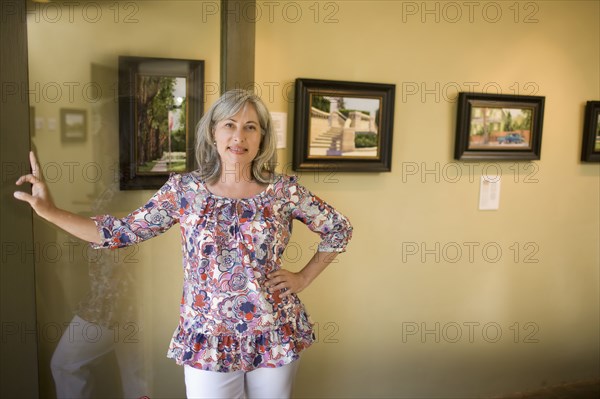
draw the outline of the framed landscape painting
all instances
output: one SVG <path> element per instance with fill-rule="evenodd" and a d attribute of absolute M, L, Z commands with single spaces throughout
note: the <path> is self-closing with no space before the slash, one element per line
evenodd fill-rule
<path fill-rule="evenodd" d="M 455 146 L 455 159 L 462 160 L 535 160 L 540 159 L 544 104 L 545 98 L 538 96 L 527 96 L 475 93 L 469 93 L 461 92 L 458 97 L 458 109 Z"/>
<path fill-rule="evenodd" d="M 187 60 L 121 56 L 119 60 L 119 103 L 121 190 L 160 188 L 170 173 L 190 172 L 196 168 L 194 152 L 195 144 L 194 130 L 202 115 L 203 105 L 204 62 L 199 60 Z"/>
<path fill-rule="evenodd" d="M 363 172 L 382 172 L 391 170 L 391 158 L 395 85 L 390 84 L 301 79 L 296 79 L 295 94 L 294 137 L 293 168 L 298 171 L 313 171 L 326 170 Z"/>

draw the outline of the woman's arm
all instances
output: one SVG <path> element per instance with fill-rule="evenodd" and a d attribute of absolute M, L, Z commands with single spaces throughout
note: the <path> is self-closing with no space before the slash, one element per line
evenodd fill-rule
<path fill-rule="evenodd" d="M 348 242 L 351 238 L 353 229 L 351 223 L 346 217 L 302 186 L 298 184 L 296 178 L 292 177 L 287 188 L 291 217 L 298 220 L 307 225 L 309 229 L 320 235 L 321 239 L 316 253 L 304 268 L 296 273 L 283 269 L 270 273 L 267 277 L 266 286 L 270 288 L 271 292 L 284 289 L 280 295 L 283 297 L 300 292 L 308 286 L 335 258 L 339 253 L 344 252 Z"/>
<path fill-rule="evenodd" d="M 19 191 L 14 192 L 15 198 L 28 203 L 39 216 L 71 234 L 83 240 L 97 244 L 101 242 L 101 238 L 99 233 L 93 220 L 67 211 L 56 207 L 51 197 L 47 187 L 43 181 L 37 161 L 32 150 L 29 155 L 32 173 L 27 175 L 21 176 L 15 184 L 20 185 L 24 183 L 28 183 L 32 184 L 31 194 Z"/>

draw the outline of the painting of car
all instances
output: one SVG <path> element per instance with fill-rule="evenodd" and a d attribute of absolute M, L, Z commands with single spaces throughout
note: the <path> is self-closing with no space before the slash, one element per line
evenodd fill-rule
<path fill-rule="evenodd" d="M 458 98 L 455 148 L 454 159 L 461 160 L 540 160 L 541 142 L 545 97 L 502 94 L 460 92 Z"/>
<path fill-rule="evenodd" d="M 501 144 L 520 144 L 524 142 L 525 141 L 523 137 L 518 133 L 511 133 L 504 136 L 498 137 L 498 143 Z"/>

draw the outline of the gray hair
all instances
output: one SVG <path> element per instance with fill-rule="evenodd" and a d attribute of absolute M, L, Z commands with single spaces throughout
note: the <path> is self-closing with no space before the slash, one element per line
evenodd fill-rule
<path fill-rule="evenodd" d="M 277 160 L 276 139 L 269 111 L 263 101 L 252 92 L 240 89 L 235 89 L 226 92 L 215 102 L 201 119 L 198 125 L 196 133 L 196 157 L 199 167 L 200 178 L 209 183 L 214 183 L 220 178 L 222 166 L 220 157 L 214 144 L 214 130 L 217 123 L 235 115 L 248 103 L 253 104 L 258 117 L 262 136 L 258 153 L 252 163 L 251 177 L 262 183 L 268 183 L 272 181 Z M 268 174 L 265 178 L 264 171 Z"/>

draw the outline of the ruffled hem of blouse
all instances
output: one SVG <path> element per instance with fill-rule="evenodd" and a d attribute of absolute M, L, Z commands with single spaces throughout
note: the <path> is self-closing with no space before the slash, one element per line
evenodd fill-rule
<path fill-rule="evenodd" d="M 250 334 L 246 335 L 236 334 L 213 335 L 209 333 L 195 332 L 186 332 L 180 324 L 175 331 L 167 356 L 173 359 L 180 365 L 188 365 L 200 369 L 219 372 L 248 371 L 264 367 L 270 368 L 283 366 L 299 358 L 299 354 L 314 342 L 315 338 L 311 324 L 306 313 L 302 313 L 277 329 L 257 334 Z"/>

